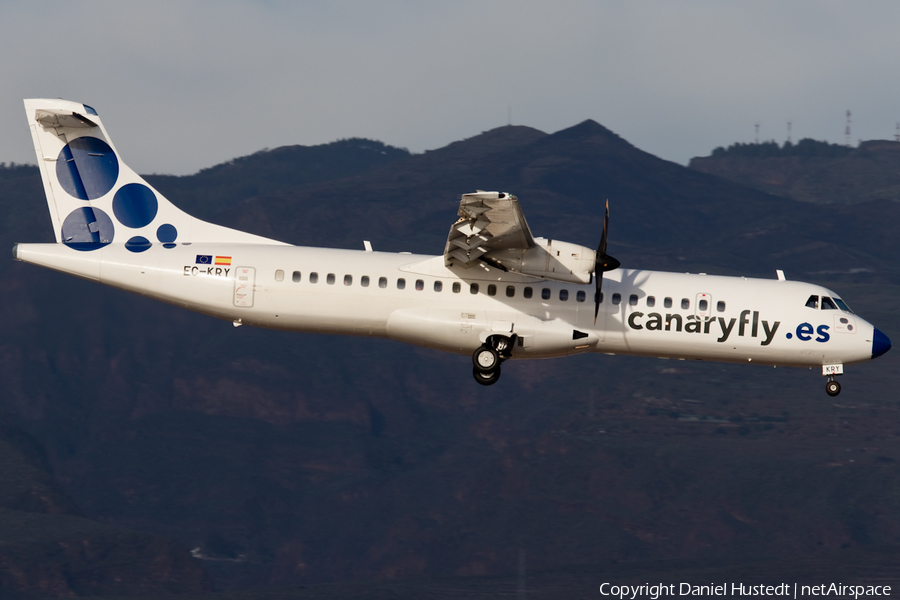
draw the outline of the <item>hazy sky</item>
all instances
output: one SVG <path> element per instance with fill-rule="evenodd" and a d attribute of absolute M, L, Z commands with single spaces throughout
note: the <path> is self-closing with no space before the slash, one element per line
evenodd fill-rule
<path fill-rule="evenodd" d="M 600 122 L 643 150 L 682 164 L 721 145 L 754 141 L 754 123 L 760 123 L 760 138 L 785 141 L 787 121 L 792 121 L 793 140 L 808 137 L 844 143 L 845 111 L 852 110 L 852 139 L 894 139 L 900 115 L 900 3 L 896 1 L 673 0 L 607 1 L 337 1 L 321 2 L 201 0 L 155 2 L 0 0 L 0 162 L 35 162 L 21 100 L 30 97 L 63 97 L 96 107 L 125 161 L 139 172 L 184 174 L 268 147 L 323 143 L 346 137 L 368 137 L 420 153 L 507 123 L 510 106 L 513 123 L 553 132 L 590 118 Z"/>

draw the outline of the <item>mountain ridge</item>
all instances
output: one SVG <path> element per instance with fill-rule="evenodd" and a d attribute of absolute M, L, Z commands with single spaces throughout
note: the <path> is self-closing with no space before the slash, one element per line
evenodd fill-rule
<path fill-rule="evenodd" d="M 0 264 L 13 317 L 0 322 L 0 408 L 42 446 L 55 479 L 86 518 L 175 539 L 185 548 L 199 548 L 219 589 L 258 588 L 337 581 L 514 573 L 522 548 L 535 571 L 579 563 L 605 564 L 678 558 L 699 561 L 804 555 L 897 544 L 900 537 L 894 355 L 848 369 L 841 403 L 824 403 L 818 372 L 592 355 L 553 361 L 509 361 L 499 384 L 487 390 L 471 382 L 471 360 L 386 340 L 321 336 L 243 328 L 130 294 L 9 260 Z M 610 251 L 628 267 L 775 277 L 774 269 L 835 288 L 856 310 L 888 333 L 900 330 L 899 279 L 892 222 L 900 217 L 895 204 L 875 200 L 850 207 L 812 205 L 776 197 L 671 163 L 635 148 L 601 125 L 588 121 L 549 135 L 530 128 L 499 128 L 435 151 L 352 168 L 335 178 L 340 166 L 324 164 L 306 180 L 282 181 L 267 188 L 239 188 L 249 160 L 228 165 L 236 192 L 225 201 L 190 191 L 203 178 L 150 178 L 159 191 L 205 219 L 302 244 L 361 248 L 367 238 L 380 250 L 440 253 L 457 212 L 458 194 L 481 188 L 517 193 L 533 233 L 593 246 L 599 237 L 605 198 L 611 201 Z M 12 213 L 0 226 L 8 242 L 52 239 L 39 177 L 35 168 L 4 179 L 0 194 Z"/>
<path fill-rule="evenodd" d="M 900 142 L 884 140 L 862 141 L 856 148 L 848 149 L 842 156 L 786 156 L 716 155 L 691 158 L 689 168 L 723 178 L 768 193 L 803 202 L 839 205 L 855 204 L 877 200 L 900 202 Z"/>

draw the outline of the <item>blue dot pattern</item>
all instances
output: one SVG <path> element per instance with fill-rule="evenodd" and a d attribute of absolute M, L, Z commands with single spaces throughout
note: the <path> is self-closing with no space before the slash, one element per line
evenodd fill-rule
<path fill-rule="evenodd" d="M 109 216 L 103 211 L 96 208 L 85 207 L 76 209 L 69 214 L 64 221 L 61 228 L 62 243 L 72 248 L 81 251 L 86 251 L 98 249 L 112 242 L 114 237 L 114 225 Z"/>
<path fill-rule="evenodd" d="M 128 240 L 125 244 L 125 248 L 130 251 L 137 253 L 145 251 L 151 247 L 151 243 L 145 237 L 139 236 L 134 236 Z"/>
<path fill-rule="evenodd" d="M 108 144 L 102 140 L 92 137 L 81 137 L 70 142 L 62 149 L 57 159 L 56 170 L 57 178 L 62 188 L 70 195 L 81 200 L 91 200 L 99 198 L 108 193 L 113 187 L 118 179 L 119 169 L 118 159 Z"/>
<path fill-rule="evenodd" d="M 151 223 L 158 212 L 158 201 L 153 191 L 147 186 L 137 183 L 132 183 L 124 186 L 117 191 L 113 199 L 113 211 L 118 221 L 125 226 L 131 228 L 141 228 Z"/>
<path fill-rule="evenodd" d="M 157 230 L 157 237 L 160 242 L 166 243 L 170 243 L 175 241 L 177 237 L 177 230 L 173 225 L 169 224 L 162 224 Z"/>

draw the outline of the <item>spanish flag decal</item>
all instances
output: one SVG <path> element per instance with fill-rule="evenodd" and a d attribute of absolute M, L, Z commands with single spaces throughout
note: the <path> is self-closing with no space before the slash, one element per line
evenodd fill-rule
<path fill-rule="evenodd" d="M 232 260 L 230 256 L 216 256 L 214 264 L 217 265 L 221 265 L 230 266 Z"/>

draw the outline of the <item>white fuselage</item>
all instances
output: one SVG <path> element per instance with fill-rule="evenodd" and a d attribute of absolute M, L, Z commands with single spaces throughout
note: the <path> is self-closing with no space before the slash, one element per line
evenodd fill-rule
<path fill-rule="evenodd" d="M 604 275 L 602 300 L 595 323 L 593 285 L 564 283 L 505 272 L 486 266 L 446 267 L 444 257 L 258 244 L 205 243 L 154 245 L 139 254 L 115 243 L 90 251 L 79 251 L 62 244 L 19 244 L 14 251 L 17 258 L 175 304 L 239 324 L 300 331 L 384 337 L 448 351 L 470 354 L 492 335 L 516 336 L 512 358 L 543 358 L 590 351 L 607 353 L 794 366 L 846 364 L 872 359 L 874 327 L 849 311 L 811 309 L 804 304 L 811 295 L 835 297 L 824 287 L 800 282 L 620 269 Z"/>

